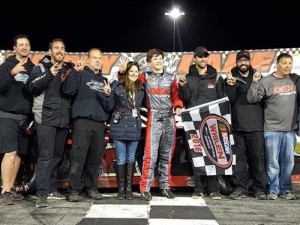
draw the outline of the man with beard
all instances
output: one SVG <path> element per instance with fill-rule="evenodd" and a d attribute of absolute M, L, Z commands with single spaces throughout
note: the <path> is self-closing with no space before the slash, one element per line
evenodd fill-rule
<path fill-rule="evenodd" d="M 0 202 L 5 205 L 13 204 L 12 200 L 21 200 L 25 197 L 17 193 L 12 189 L 20 166 L 21 160 L 18 154 L 27 153 L 27 140 L 24 136 L 24 130 L 26 127 L 27 116 L 31 114 L 31 109 L 32 99 L 26 90 L 25 85 L 34 66 L 29 57 L 31 47 L 28 37 L 25 35 L 19 35 L 14 38 L 13 47 L 16 55 L 9 56 L 0 67 L 0 145 L 0 154 L 4 153 L 1 165 L 2 185 L 2 191 L 0 197 Z"/>
<path fill-rule="evenodd" d="M 49 45 L 49 55 L 45 56 L 33 70 L 28 83 L 28 87 L 34 98 L 33 106 L 32 110 L 34 114 L 35 126 L 37 132 L 38 146 L 38 155 L 36 172 L 37 196 L 38 198 L 35 204 L 36 207 L 47 207 L 48 205 L 47 199 L 66 199 L 66 197 L 57 191 L 57 173 L 58 165 L 62 158 L 69 126 L 69 121 L 70 99 L 62 90 L 62 85 L 67 76 L 72 73 L 82 70 L 83 68 L 76 66 L 74 70 L 72 63 L 63 62 L 65 55 L 65 45 L 62 39 L 53 39 Z"/>
<path fill-rule="evenodd" d="M 225 84 L 223 78 L 217 74 L 216 69 L 210 65 L 208 65 L 208 61 L 209 53 L 205 47 L 197 47 L 194 52 L 194 56 L 193 58 L 194 64 L 190 66 L 188 75 L 181 74 L 179 81 L 179 96 L 182 100 L 186 109 L 206 103 L 222 98 L 226 96 L 225 88 Z M 193 164 L 194 180 L 194 192 L 192 195 L 193 198 L 202 198 L 205 192 L 208 192 L 211 198 L 215 200 L 221 200 L 220 189 L 217 176 L 209 176 L 201 175 L 197 174 Z"/>
<path fill-rule="evenodd" d="M 234 191 L 230 196 L 231 199 L 239 200 L 239 199 L 247 197 L 248 192 L 248 188 L 247 186 L 249 177 L 253 182 L 253 188 L 256 199 L 261 200 L 266 199 L 266 185 L 265 162 L 264 152 L 263 119 L 263 109 L 260 102 L 250 103 L 247 100 L 247 94 L 254 77 L 261 78 L 260 72 L 251 67 L 250 54 L 248 51 L 239 51 L 236 56 L 236 65 L 227 76 L 227 83 L 226 87 L 232 110 L 232 123 L 233 135 L 235 144 L 233 146 L 236 156 L 236 165 L 234 169 L 233 181 L 234 185 Z"/>

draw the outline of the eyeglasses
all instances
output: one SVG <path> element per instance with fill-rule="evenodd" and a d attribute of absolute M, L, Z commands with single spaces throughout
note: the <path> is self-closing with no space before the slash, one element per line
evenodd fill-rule
<path fill-rule="evenodd" d="M 251 61 L 248 59 L 241 59 L 237 60 L 237 63 L 243 63 L 241 62 L 249 63 Z"/>

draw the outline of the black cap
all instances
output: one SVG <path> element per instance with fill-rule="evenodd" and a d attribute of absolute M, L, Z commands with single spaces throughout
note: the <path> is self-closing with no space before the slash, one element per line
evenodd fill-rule
<path fill-rule="evenodd" d="M 208 57 L 209 55 L 209 54 L 206 48 L 204 47 L 197 47 L 194 51 L 194 55 L 198 56 L 199 57 Z"/>
<path fill-rule="evenodd" d="M 249 59 L 250 61 L 250 53 L 248 51 L 242 50 L 243 51 L 239 51 L 236 56 L 236 60 L 238 60 L 243 57 Z"/>

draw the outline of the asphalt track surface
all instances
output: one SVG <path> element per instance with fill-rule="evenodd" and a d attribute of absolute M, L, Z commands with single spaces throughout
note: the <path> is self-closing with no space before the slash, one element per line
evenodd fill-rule
<path fill-rule="evenodd" d="M 213 200 L 208 197 L 196 200 L 191 198 L 191 190 L 175 190 L 176 197 L 176 201 L 169 200 L 162 198 L 156 190 L 152 191 L 154 198 L 152 202 L 148 203 L 140 200 L 139 193 L 135 192 L 135 199 L 132 201 L 119 201 L 115 199 L 115 189 L 108 192 L 103 200 L 95 201 L 82 197 L 81 201 L 74 203 L 63 200 L 49 200 L 49 207 L 40 209 L 33 207 L 36 199 L 35 196 L 26 196 L 25 200 L 14 202 L 14 205 L 6 206 L 0 205 L 0 225 L 71 225 L 78 224 L 83 225 L 92 224 L 111 225 L 118 224 L 127 225 L 125 224 L 138 225 L 146 224 L 175 225 L 179 224 L 190 225 L 202 224 L 213 225 L 217 224 L 244 225 L 289 224 L 300 224 L 299 202 L 300 196 L 300 184 L 294 184 L 294 190 L 297 200 L 287 200 L 281 199 L 260 201 L 251 196 L 241 200 L 232 200 L 227 196 L 223 196 L 222 200 Z"/>

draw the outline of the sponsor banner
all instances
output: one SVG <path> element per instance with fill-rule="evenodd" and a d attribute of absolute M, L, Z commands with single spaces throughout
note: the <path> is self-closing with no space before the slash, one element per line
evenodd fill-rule
<path fill-rule="evenodd" d="M 185 133 L 194 166 L 198 175 L 232 175 L 233 171 L 233 167 L 235 164 L 235 156 L 232 151 L 232 146 L 234 143 L 231 131 L 231 122 L 230 105 L 228 97 L 201 105 L 185 110 L 182 114 L 182 120 Z"/>
<path fill-rule="evenodd" d="M 294 59 L 293 67 L 292 71 L 295 73 L 300 74 L 300 48 L 281 48 L 283 49 L 249 50 L 251 57 L 251 65 L 256 69 L 260 68 L 263 75 L 267 75 L 276 70 L 276 57 L 283 52 L 291 54 Z M 117 74 L 120 64 L 125 56 L 131 61 L 135 61 L 139 63 L 142 72 L 150 70 L 150 68 L 146 60 L 146 52 L 130 53 L 125 53 L 103 52 L 103 67 L 102 69 L 103 75 L 112 80 L 117 78 Z M 179 74 L 179 70 L 188 73 L 189 67 L 193 62 L 193 52 L 166 52 L 164 56 L 165 60 L 164 67 L 169 72 L 174 72 Z M 214 67 L 221 75 L 225 76 L 226 72 L 229 72 L 231 68 L 235 66 L 236 60 L 236 54 L 239 50 L 234 51 L 211 51 L 208 63 Z M 87 52 L 67 52 L 64 61 L 70 61 L 74 63 L 78 61 L 82 57 L 87 57 Z M 34 51 L 29 56 L 36 65 L 48 52 Z M 15 53 L 12 51 L 0 50 L 0 64 L 10 55 Z"/>

